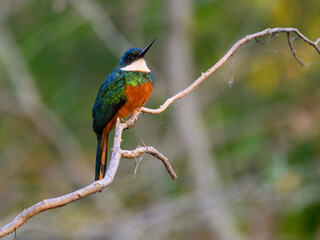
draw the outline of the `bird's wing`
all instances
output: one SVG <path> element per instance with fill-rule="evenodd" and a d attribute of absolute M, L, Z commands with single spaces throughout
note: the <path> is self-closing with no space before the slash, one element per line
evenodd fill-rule
<path fill-rule="evenodd" d="M 123 77 L 117 72 L 112 72 L 106 79 L 100 88 L 92 110 L 93 124 L 93 128 L 97 135 L 101 135 L 104 128 L 107 124 L 115 115 L 118 111 L 126 102 L 126 98 L 124 93 L 125 85 L 125 77 Z"/>

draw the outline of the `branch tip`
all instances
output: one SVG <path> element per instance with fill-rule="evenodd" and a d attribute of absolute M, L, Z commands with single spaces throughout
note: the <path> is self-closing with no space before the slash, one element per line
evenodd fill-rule
<path fill-rule="evenodd" d="M 261 44 L 265 44 L 265 42 L 263 41 L 261 41 L 257 38 L 255 38 L 255 41 Z"/>

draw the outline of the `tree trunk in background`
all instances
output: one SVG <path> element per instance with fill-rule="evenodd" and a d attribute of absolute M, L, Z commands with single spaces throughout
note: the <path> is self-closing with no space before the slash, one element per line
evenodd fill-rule
<path fill-rule="evenodd" d="M 211 145 L 206 135 L 205 128 L 201 122 L 200 115 L 201 113 L 195 91 L 190 94 L 177 104 L 177 116 L 175 125 L 177 129 L 181 144 L 186 150 L 186 154 L 189 162 L 190 176 L 192 180 L 194 192 L 196 196 L 198 207 L 201 211 L 202 216 L 206 219 L 211 230 L 212 239 L 231 240 L 242 239 L 234 225 L 230 209 L 227 202 L 217 201 L 215 199 L 223 199 L 219 177 L 214 161 L 214 157 L 210 152 Z M 168 21 L 167 48 L 165 63 L 166 69 L 172 95 L 183 89 L 194 80 L 191 44 L 192 37 L 189 30 L 191 19 L 192 0 L 179 0 L 171 1 L 167 0 Z"/>

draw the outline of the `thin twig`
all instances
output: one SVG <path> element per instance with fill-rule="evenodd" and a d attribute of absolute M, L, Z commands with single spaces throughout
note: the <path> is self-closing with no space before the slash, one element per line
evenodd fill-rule
<path fill-rule="evenodd" d="M 144 147 L 146 147 L 146 145 L 142 139 L 141 140 L 141 141 Z"/>
<path fill-rule="evenodd" d="M 138 147 L 134 150 L 130 151 L 126 150 L 122 150 L 121 153 L 122 157 L 130 159 L 135 158 L 142 155 L 146 153 L 149 154 L 162 161 L 166 168 L 166 169 L 170 175 L 171 175 L 172 179 L 176 179 L 177 177 L 167 158 L 153 147 L 149 146 L 147 147 Z"/>
<path fill-rule="evenodd" d="M 256 39 L 254 40 L 260 44 L 265 44 L 265 42 L 258 39 L 259 38 L 254 38 Z"/>
<path fill-rule="evenodd" d="M 230 72 L 231 78 L 228 83 L 228 86 L 231 87 L 232 87 L 232 86 L 234 82 L 234 71 L 233 73 L 235 60 L 235 55 L 236 54 L 232 55 L 231 59 L 230 68 Z"/>
<path fill-rule="evenodd" d="M 301 66 L 305 67 L 305 65 L 302 61 L 296 54 L 296 52 L 293 46 L 290 36 L 290 32 L 287 32 L 287 38 L 290 49 L 292 54 L 299 63 Z"/>
<path fill-rule="evenodd" d="M 135 164 L 136 166 L 134 172 L 133 178 L 135 179 L 137 172 L 137 170 L 142 160 L 143 156 L 143 155 L 138 159 L 140 160 L 137 160 Z"/>

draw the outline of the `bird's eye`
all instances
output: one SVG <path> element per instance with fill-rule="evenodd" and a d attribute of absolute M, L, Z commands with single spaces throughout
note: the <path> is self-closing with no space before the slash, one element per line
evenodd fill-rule
<path fill-rule="evenodd" d="M 133 56 L 130 55 L 126 58 L 130 61 L 133 60 Z"/>

